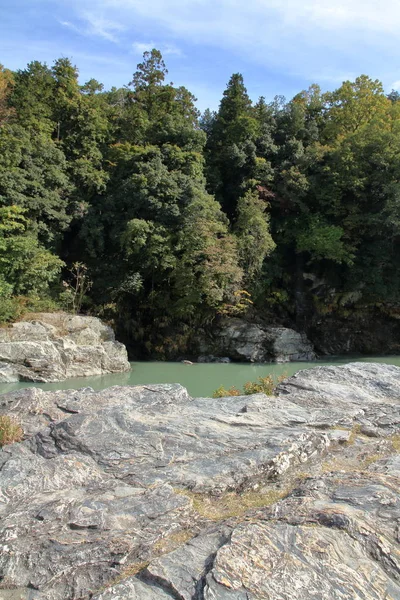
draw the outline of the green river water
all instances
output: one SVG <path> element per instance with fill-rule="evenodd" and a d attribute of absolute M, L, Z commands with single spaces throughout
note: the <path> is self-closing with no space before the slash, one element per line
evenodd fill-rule
<path fill-rule="evenodd" d="M 76 389 L 90 386 L 96 390 L 100 390 L 113 385 L 130 385 L 164 383 L 179 383 L 186 387 L 192 396 L 211 396 L 214 390 L 222 385 L 226 388 L 233 386 L 240 388 L 248 381 L 254 381 L 260 376 L 272 375 L 276 377 L 283 375 L 289 376 L 302 369 L 307 369 L 315 366 L 344 364 L 357 361 L 386 363 L 400 366 L 400 356 L 387 356 L 383 357 L 342 357 L 334 358 L 329 361 L 303 362 L 298 362 L 279 364 L 245 364 L 241 363 L 219 364 L 199 364 L 189 365 L 173 362 L 133 362 L 131 371 L 127 373 L 70 379 L 62 382 L 43 384 L 20 383 L 8 384 L 0 384 L 0 393 L 11 391 L 27 387 L 39 387 L 45 390 Z"/>

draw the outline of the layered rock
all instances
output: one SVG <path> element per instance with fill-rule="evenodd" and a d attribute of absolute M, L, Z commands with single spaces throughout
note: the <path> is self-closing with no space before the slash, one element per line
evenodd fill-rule
<path fill-rule="evenodd" d="M 400 598 L 400 369 L 392 366 L 359 363 L 342 367 L 319 367 L 301 372 L 279 386 L 277 398 L 260 395 L 217 399 L 191 398 L 180 385 L 157 385 L 111 388 L 98 393 L 91 390 L 44 392 L 38 388 L 0 395 L 0 413 L 11 415 L 23 425 L 26 440 L 4 447 L 0 456 L 0 598 L 32 600 L 177 600 L 290 600 L 324 600 Z"/>
<path fill-rule="evenodd" d="M 316 356 L 311 342 L 307 339 L 306 335 L 284 327 L 273 327 L 248 322 L 242 319 L 234 318 L 223 321 L 214 331 L 212 336 L 201 341 L 200 350 L 203 355 L 211 355 L 213 360 L 208 361 L 202 356 L 202 362 L 215 362 L 217 357 L 228 357 L 234 360 L 248 362 L 282 362 L 315 360 Z"/>
<path fill-rule="evenodd" d="M 320 354 L 330 355 L 352 353 L 376 355 L 395 355 L 400 354 L 400 316 L 399 309 L 392 307 L 391 314 L 382 314 L 382 310 L 372 309 L 368 311 L 349 311 L 346 316 L 333 313 L 322 317 L 314 314 L 306 331 Z M 391 308 L 386 307 L 389 313 Z"/>
<path fill-rule="evenodd" d="M 58 381 L 73 377 L 100 375 L 107 373 L 122 372 L 130 369 L 125 346 L 116 341 L 113 330 L 96 318 L 71 315 L 64 313 L 40 313 L 30 320 L 17 322 L 6 328 L 0 328 L 0 382 L 32 381 L 37 382 L 47 382 Z"/>

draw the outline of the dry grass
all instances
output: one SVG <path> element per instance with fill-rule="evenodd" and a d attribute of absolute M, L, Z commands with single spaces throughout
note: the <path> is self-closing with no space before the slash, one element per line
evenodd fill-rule
<path fill-rule="evenodd" d="M 400 453 L 400 434 L 393 434 L 389 439 L 390 442 L 392 446 L 394 454 L 395 453 Z"/>
<path fill-rule="evenodd" d="M 10 444 L 21 441 L 23 437 L 23 429 L 15 419 L 11 417 L 4 415 L 0 415 L 0 447 L 5 445 Z"/>
<path fill-rule="evenodd" d="M 149 561 L 136 561 L 131 564 L 121 571 L 120 575 L 113 581 L 111 585 L 115 585 L 128 577 L 132 577 L 136 575 L 143 570 L 149 565 Z"/>
<path fill-rule="evenodd" d="M 196 535 L 192 529 L 183 529 L 176 532 L 170 534 L 162 538 L 155 544 L 153 548 L 157 556 L 169 553 L 175 550 L 186 543 Z"/>
<path fill-rule="evenodd" d="M 192 492 L 185 490 L 176 491 L 181 494 L 186 496 L 191 499 L 194 510 L 201 516 L 212 521 L 218 521 L 229 518 L 242 516 L 251 509 L 268 507 L 280 500 L 288 494 L 290 489 L 287 488 L 283 489 L 272 489 L 264 492 L 250 491 L 239 494 L 234 492 L 229 492 L 219 496 L 212 496 Z"/>
<path fill-rule="evenodd" d="M 346 443 L 347 446 L 352 445 L 355 443 L 361 432 L 361 428 L 360 424 L 354 424 L 351 430 L 350 431 L 350 435 L 348 440 Z"/>
<path fill-rule="evenodd" d="M 370 455 L 364 459 L 360 462 L 360 466 L 361 470 L 367 470 L 369 466 L 380 460 L 384 457 L 384 453 L 376 453 Z"/>

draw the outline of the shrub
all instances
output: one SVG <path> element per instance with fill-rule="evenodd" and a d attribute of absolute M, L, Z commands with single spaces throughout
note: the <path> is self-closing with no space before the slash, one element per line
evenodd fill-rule
<path fill-rule="evenodd" d="M 214 398 L 219 398 L 231 396 L 240 396 L 241 394 L 240 390 L 239 390 L 233 386 L 227 390 L 222 385 L 216 390 L 215 390 L 212 396 Z"/>
<path fill-rule="evenodd" d="M 16 321 L 28 313 L 45 312 L 54 312 L 60 310 L 60 305 L 53 299 L 47 296 L 41 297 L 36 295 L 28 296 L 3 296 L 0 289 L 0 324 Z"/>
<path fill-rule="evenodd" d="M 257 381 L 253 382 L 247 382 L 243 387 L 245 395 L 257 394 L 258 393 L 263 393 L 267 395 L 273 395 L 275 384 L 274 378 L 270 375 L 263 377 L 258 377 Z"/>
<path fill-rule="evenodd" d="M 23 431 L 20 425 L 11 417 L 4 415 L 0 416 L 0 447 L 12 443 L 21 441 L 23 435 Z"/>
<path fill-rule="evenodd" d="M 245 383 L 243 387 L 243 394 L 241 391 L 234 387 L 229 388 L 229 390 L 225 389 L 222 385 L 213 393 L 213 398 L 219 398 L 231 396 L 249 395 L 253 394 L 262 393 L 269 396 L 273 395 L 275 391 L 275 387 L 281 382 L 286 379 L 287 375 L 282 375 L 275 379 L 271 374 L 264 377 L 258 377 L 257 381 Z"/>
<path fill-rule="evenodd" d="M 5 298 L 0 295 L 0 323 L 6 323 L 15 320 L 19 317 L 21 313 L 19 304 L 17 298 L 7 297 Z"/>

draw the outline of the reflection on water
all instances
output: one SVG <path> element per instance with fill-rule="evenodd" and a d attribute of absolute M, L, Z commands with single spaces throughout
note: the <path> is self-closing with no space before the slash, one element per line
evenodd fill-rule
<path fill-rule="evenodd" d="M 354 358 L 346 356 L 334 358 L 329 361 L 303 362 L 276 364 L 265 364 L 259 365 L 238 363 L 222 364 L 203 364 L 185 365 L 181 363 L 163 362 L 132 362 L 132 371 L 125 373 L 71 379 L 61 382 L 45 384 L 17 383 L 11 384 L 0 384 L 0 393 L 11 391 L 27 387 L 39 387 L 45 390 L 76 389 L 89 386 L 97 390 L 116 385 L 132 385 L 158 383 L 179 383 L 186 387 L 192 396 L 210 396 L 215 389 L 222 385 L 227 388 L 234 386 L 240 388 L 248 381 L 254 381 L 258 377 L 270 374 L 276 377 L 283 375 L 289 376 L 302 369 L 307 369 L 315 366 L 344 364 L 357 361 L 386 363 L 400 366 L 400 356 L 372 357 Z"/>

